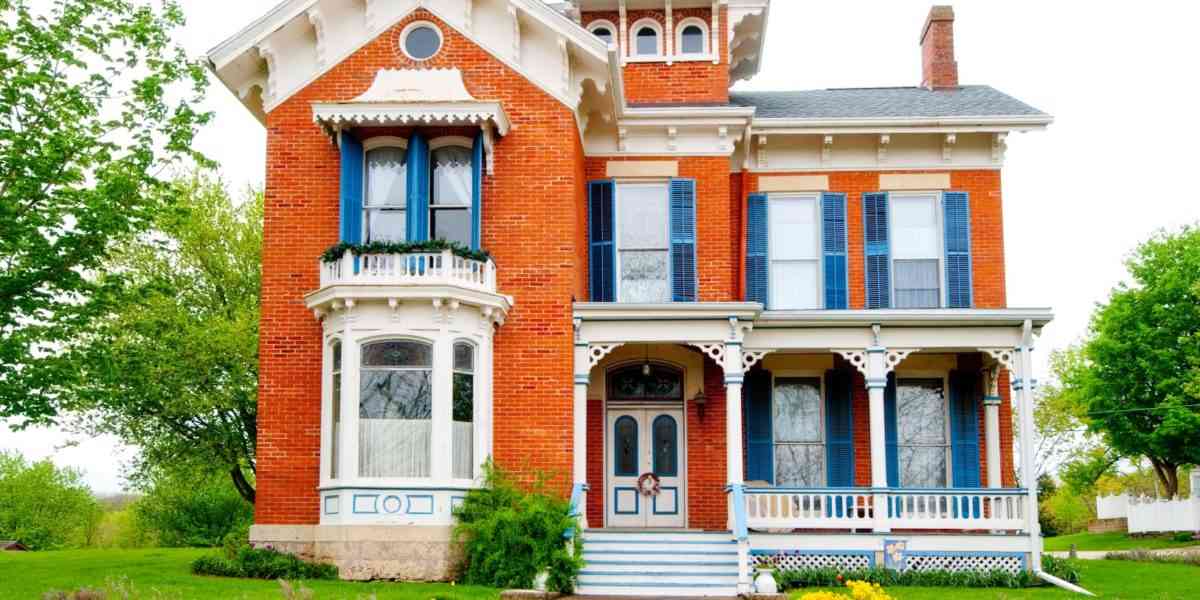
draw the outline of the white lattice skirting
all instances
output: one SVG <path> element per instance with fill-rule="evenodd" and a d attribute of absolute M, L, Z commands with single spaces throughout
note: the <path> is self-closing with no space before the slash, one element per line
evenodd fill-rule
<path fill-rule="evenodd" d="M 907 558 L 908 570 L 923 571 L 984 572 L 1002 570 L 1015 575 L 1025 569 L 1026 560 L 1024 554 L 996 553 L 979 552 L 975 553 L 931 553 L 909 552 Z"/>
<path fill-rule="evenodd" d="M 825 568 L 836 568 L 850 570 L 866 569 L 875 566 L 874 553 L 869 551 L 855 552 L 825 552 L 817 551 L 811 552 L 786 551 L 772 554 L 757 554 L 753 556 L 755 566 L 769 566 L 773 561 L 775 569 L 784 570 L 795 570 Z"/>

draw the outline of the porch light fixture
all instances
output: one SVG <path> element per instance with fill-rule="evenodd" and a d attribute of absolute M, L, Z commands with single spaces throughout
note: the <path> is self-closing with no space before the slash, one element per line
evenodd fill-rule
<path fill-rule="evenodd" d="M 693 397 L 692 402 L 697 408 L 698 417 L 702 420 L 704 417 L 704 413 L 707 402 L 707 398 L 702 389 Z"/>
<path fill-rule="evenodd" d="M 649 360 L 648 353 L 648 346 L 646 346 L 646 354 L 643 366 L 642 367 L 642 375 L 646 377 L 650 377 L 652 370 Z"/>

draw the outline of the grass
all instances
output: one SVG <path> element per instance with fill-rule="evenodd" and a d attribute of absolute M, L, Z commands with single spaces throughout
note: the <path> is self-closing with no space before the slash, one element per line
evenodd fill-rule
<path fill-rule="evenodd" d="M 1049 537 L 1044 539 L 1044 550 L 1049 551 L 1069 551 L 1071 544 L 1076 544 L 1078 551 L 1096 551 L 1173 548 L 1200 545 L 1197 541 L 1179 542 L 1173 541 L 1170 535 L 1158 536 L 1131 537 L 1124 533 L 1118 532 L 1102 533 L 1101 534 L 1081 533 L 1062 536 Z"/>
<path fill-rule="evenodd" d="M 1105 600 L 1188 600 L 1200 597 L 1200 569 L 1191 565 L 1138 563 L 1123 561 L 1095 560 L 1078 562 L 1082 586 Z M 1020 600 L 1081 599 L 1085 597 L 1058 588 L 1046 587 L 1017 590 L 999 589 L 921 588 L 892 587 L 885 590 L 897 600 Z M 815 590 L 793 590 L 790 594 L 792 600 L 798 600 L 804 593 Z"/>
<path fill-rule="evenodd" d="M 140 599 L 202 599 L 217 598 L 233 600 L 281 599 L 280 585 L 273 581 L 250 580 L 195 576 L 190 573 L 190 563 L 197 557 L 213 550 L 177 549 L 145 549 L 141 550 L 83 550 L 54 552 L 0 553 L 0 599 L 39 599 L 44 592 L 52 590 L 73 590 L 86 586 L 101 589 L 109 578 L 127 578 Z M 330 581 L 310 581 L 302 584 L 313 591 L 315 600 L 370 598 L 372 592 L 378 600 L 495 600 L 499 591 L 488 588 L 442 584 L 361 583 Z"/>

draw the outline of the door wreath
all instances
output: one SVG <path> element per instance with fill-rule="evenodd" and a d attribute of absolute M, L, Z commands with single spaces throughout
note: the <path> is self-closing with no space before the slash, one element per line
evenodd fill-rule
<path fill-rule="evenodd" d="M 661 490 L 661 484 L 660 480 L 655 474 L 648 472 L 639 477 L 637 484 L 638 489 L 642 495 L 649 497 L 660 495 Z"/>

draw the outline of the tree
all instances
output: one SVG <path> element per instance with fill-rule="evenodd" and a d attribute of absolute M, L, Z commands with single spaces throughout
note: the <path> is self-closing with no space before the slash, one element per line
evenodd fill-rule
<path fill-rule="evenodd" d="M 147 532 L 163 547 L 214 547 L 220 545 L 227 534 L 249 527 L 253 517 L 253 506 L 245 501 L 229 484 L 222 473 L 157 472 L 146 487 L 146 493 L 131 506 L 139 530 Z"/>
<path fill-rule="evenodd" d="M 240 204 L 235 204 L 220 183 L 199 175 L 173 185 L 176 209 L 160 215 L 151 234 L 144 235 L 115 251 L 99 281 L 104 292 L 95 299 L 103 308 L 89 332 L 70 341 L 57 359 L 71 364 L 59 369 L 76 375 L 61 382 L 62 394 L 72 398 L 69 406 L 83 415 L 77 425 L 88 432 L 109 433 L 140 449 L 140 474 L 163 472 L 208 473 L 215 468 L 228 474 L 239 493 L 251 504 L 254 500 L 260 268 L 262 241 L 262 194 L 251 194 Z"/>
<path fill-rule="evenodd" d="M 169 39 L 169 31 L 183 24 L 182 11 L 170 0 L 160 1 L 158 9 L 132 0 L 57 0 L 53 3 L 24 0 L 0 0 L 0 177 L 0 417 L 22 417 L 22 424 L 54 420 L 59 398 L 54 389 L 62 363 L 50 360 L 64 340 L 87 327 L 93 312 L 90 300 L 98 286 L 92 274 L 102 265 L 114 243 L 145 228 L 171 197 L 160 174 L 174 164 L 204 162 L 191 148 L 193 136 L 210 115 L 195 111 L 206 83 L 203 67 Z"/>
<path fill-rule="evenodd" d="M 1037 393 L 1034 414 L 1034 421 L 1038 436 L 1038 445 L 1035 451 L 1035 472 L 1040 475 L 1057 472 L 1060 467 L 1074 457 L 1090 452 L 1102 443 L 1098 435 L 1087 433 L 1085 424 L 1087 409 L 1086 404 L 1075 389 L 1061 384 L 1081 360 L 1080 349 L 1072 347 L 1062 351 L 1055 351 L 1050 356 L 1051 380 Z"/>
<path fill-rule="evenodd" d="M 1122 456 L 1144 456 L 1150 461 L 1167 497 L 1177 495 L 1179 466 L 1200 463 L 1200 392 L 1195 382 L 1200 364 L 1200 228 L 1191 225 L 1173 233 L 1160 232 L 1137 248 L 1126 264 L 1133 283 L 1114 288 L 1107 303 L 1100 305 L 1092 316 L 1088 336 L 1081 349 L 1081 358 L 1064 371 L 1064 385 L 1087 407 L 1086 420 L 1090 431 L 1102 433 L 1109 446 Z"/>
<path fill-rule="evenodd" d="M 86 546 L 102 513 L 100 505 L 83 482 L 80 474 L 73 469 L 56 467 L 49 459 L 31 463 L 16 453 L 0 452 L 0 539 L 15 539 L 35 550 L 43 550 Z"/>

